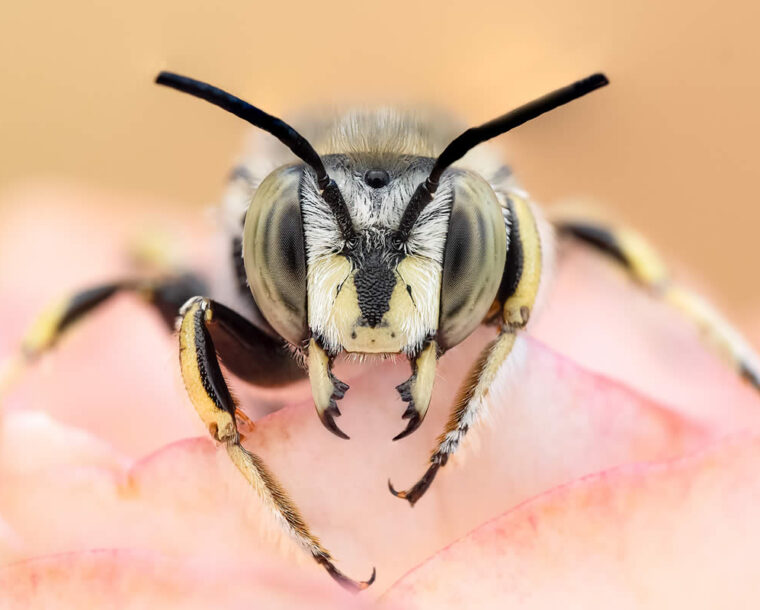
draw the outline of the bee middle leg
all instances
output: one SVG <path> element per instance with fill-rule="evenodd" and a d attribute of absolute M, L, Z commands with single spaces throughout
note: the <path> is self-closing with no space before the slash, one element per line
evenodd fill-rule
<path fill-rule="evenodd" d="M 35 320 L 22 339 L 19 352 L 6 361 L 0 373 L 0 400 L 18 382 L 25 368 L 46 353 L 52 350 L 62 337 L 118 294 L 125 293 L 137 294 L 159 313 L 169 329 L 173 329 L 180 306 L 190 297 L 205 289 L 205 284 L 201 278 L 191 273 L 175 273 L 156 278 L 127 278 L 92 286 L 60 299 L 48 306 Z"/>
<path fill-rule="evenodd" d="M 485 407 L 486 398 L 500 368 L 507 360 L 512 351 L 517 333 L 527 325 L 537 294 L 541 277 L 542 264 L 540 239 L 537 225 L 528 203 L 514 195 L 508 202 L 510 215 L 510 239 L 503 281 L 498 296 L 503 305 L 501 309 L 501 331 L 498 337 L 484 348 L 463 385 L 455 402 L 444 430 L 437 440 L 436 447 L 431 454 L 429 467 L 417 483 L 405 491 L 396 491 L 389 480 L 389 491 L 395 496 L 407 500 L 412 507 L 430 487 L 438 472 L 458 448 L 470 428 L 477 422 Z"/>
<path fill-rule="evenodd" d="M 213 437 L 224 445 L 231 460 L 267 506 L 284 526 L 286 532 L 318 562 L 340 584 L 350 590 L 362 590 L 371 584 L 374 579 L 374 571 L 369 581 L 357 582 L 347 577 L 336 568 L 329 553 L 312 533 L 293 502 L 260 458 L 242 446 L 236 418 L 236 404 L 222 374 L 211 330 L 215 326 L 223 326 L 229 334 L 253 333 L 259 330 L 254 327 L 245 329 L 246 321 L 231 310 L 207 298 L 195 296 L 182 307 L 179 333 L 180 362 L 183 379 L 190 398 L 197 412 Z"/>

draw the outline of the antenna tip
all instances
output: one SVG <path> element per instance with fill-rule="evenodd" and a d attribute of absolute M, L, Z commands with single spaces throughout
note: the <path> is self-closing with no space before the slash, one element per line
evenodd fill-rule
<path fill-rule="evenodd" d="M 590 90 L 605 86 L 609 84 L 609 80 L 604 73 L 595 73 L 585 79 L 581 82 L 588 86 Z"/>
<path fill-rule="evenodd" d="M 157 75 L 153 81 L 157 84 L 167 84 L 167 82 L 171 80 L 171 77 L 176 76 L 172 73 L 167 71 L 160 71 Z"/>

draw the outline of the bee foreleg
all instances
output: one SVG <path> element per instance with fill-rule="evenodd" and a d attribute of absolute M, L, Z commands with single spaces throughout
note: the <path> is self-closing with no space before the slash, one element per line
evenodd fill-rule
<path fill-rule="evenodd" d="M 456 452 L 463 438 L 473 424 L 477 422 L 485 407 L 485 399 L 500 367 L 508 357 L 512 350 L 516 335 L 514 330 L 505 330 L 481 352 L 480 356 L 472 368 L 453 408 L 443 433 L 438 438 L 437 445 L 430 458 L 430 466 L 420 480 L 412 487 L 406 491 L 397 492 L 389 482 L 389 489 L 393 495 L 408 500 L 412 507 L 430 487 L 439 469 L 447 463 L 449 456 Z"/>
<path fill-rule="evenodd" d="M 181 371 L 186 388 L 194 407 L 211 434 L 217 441 L 224 443 L 229 457 L 263 501 L 283 525 L 287 533 L 315 559 L 341 585 L 352 590 L 365 589 L 374 579 L 374 573 L 368 581 L 358 582 L 348 578 L 335 567 L 328 552 L 311 532 L 294 504 L 260 458 L 242 446 L 235 416 L 236 406 L 222 373 L 209 327 L 216 322 L 225 323 L 229 310 L 206 298 L 194 297 L 183 306 L 179 332 Z"/>
<path fill-rule="evenodd" d="M 432 394 L 434 384 L 438 354 L 438 348 L 435 341 L 430 341 L 412 362 L 413 374 L 409 379 L 396 387 L 401 397 L 408 405 L 402 417 L 409 420 L 407 426 L 403 431 L 393 438 L 394 441 L 402 439 L 416 430 L 421 424 L 427 412 Z"/>
<path fill-rule="evenodd" d="M 504 289 L 498 297 L 504 302 L 501 306 L 501 334 L 486 346 L 471 369 L 455 403 L 443 433 L 438 439 L 437 445 L 430 458 L 430 465 L 420 480 L 407 491 L 397 492 L 389 482 L 389 489 L 393 495 L 407 500 L 413 506 L 430 487 L 439 469 L 447 463 L 449 457 L 457 450 L 468 430 L 478 419 L 485 407 L 485 399 L 500 367 L 507 359 L 512 350 L 517 332 L 528 324 L 540 283 L 543 263 L 540 236 L 535 218 L 527 201 L 517 196 L 512 196 L 508 203 L 510 215 L 510 244 L 504 272 Z"/>

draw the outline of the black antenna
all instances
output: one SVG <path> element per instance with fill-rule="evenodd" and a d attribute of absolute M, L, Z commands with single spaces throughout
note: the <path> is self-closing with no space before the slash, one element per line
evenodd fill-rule
<path fill-rule="evenodd" d="M 424 182 L 420 184 L 413 194 L 400 222 L 396 237 L 402 243 L 407 240 L 410 232 L 423 209 L 431 201 L 439 185 L 439 181 L 443 171 L 477 145 L 504 133 L 558 107 L 585 95 L 609 83 L 605 75 L 598 73 L 545 95 L 485 124 L 468 129 L 452 141 L 438 157 L 430 174 Z"/>
<path fill-rule="evenodd" d="M 155 82 L 205 100 L 243 119 L 253 125 L 273 135 L 316 172 L 318 185 L 323 197 L 330 207 L 346 240 L 353 238 L 355 234 L 347 206 L 335 182 L 329 176 L 319 155 L 308 141 L 289 125 L 280 119 L 269 114 L 235 96 L 209 84 L 171 72 L 163 71 L 158 74 Z"/>

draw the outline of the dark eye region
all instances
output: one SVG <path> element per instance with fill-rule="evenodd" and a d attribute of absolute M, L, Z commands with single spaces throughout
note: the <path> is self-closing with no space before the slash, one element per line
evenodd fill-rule
<path fill-rule="evenodd" d="M 244 265 L 254 299 L 265 318 L 280 335 L 295 345 L 304 339 L 307 331 L 306 308 L 306 258 L 299 195 L 299 187 L 303 173 L 302 167 L 290 166 L 275 171 L 267 177 L 257 189 L 246 216 L 243 244 Z"/>
<path fill-rule="evenodd" d="M 490 186 L 481 178 L 463 173 L 455 180 L 455 193 L 444 257 L 438 338 L 439 345 L 445 350 L 465 339 L 482 321 L 495 298 L 503 273 L 506 256 L 506 228 L 500 205 Z"/>
<path fill-rule="evenodd" d="M 388 185 L 390 181 L 390 175 L 386 170 L 380 169 L 370 169 L 365 173 L 364 178 L 365 183 L 372 188 L 377 189 L 382 188 Z"/>

